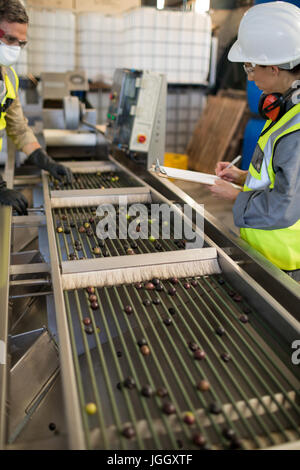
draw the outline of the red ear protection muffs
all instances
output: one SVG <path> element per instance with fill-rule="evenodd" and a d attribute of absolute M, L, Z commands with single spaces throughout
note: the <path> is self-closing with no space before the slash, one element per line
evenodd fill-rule
<path fill-rule="evenodd" d="M 286 93 L 282 94 L 278 93 L 269 94 L 267 95 L 262 93 L 259 100 L 258 109 L 259 113 L 263 119 L 277 121 L 285 114 L 286 108 L 286 101 L 295 91 L 298 87 L 293 87 L 288 89 Z"/>
<path fill-rule="evenodd" d="M 285 109 L 285 101 L 282 95 L 278 93 L 270 94 L 266 94 L 268 95 L 262 93 L 259 100 L 258 109 L 259 113 L 263 119 L 269 120 L 276 121 L 280 119 L 284 113 Z"/>

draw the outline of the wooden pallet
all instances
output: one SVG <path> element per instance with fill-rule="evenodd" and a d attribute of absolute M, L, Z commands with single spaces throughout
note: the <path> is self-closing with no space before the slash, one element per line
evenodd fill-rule
<path fill-rule="evenodd" d="M 189 159 L 189 168 L 198 171 L 208 173 L 214 173 L 216 164 L 220 161 L 224 160 L 228 149 L 230 148 L 232 141 L 238 131 L 239 125 L 242 119 L 247 105 L 246 100 L 232 98 L 220 96 L 209 96 L 207 104 L 204 111 L 196 125 L 192 138 L 188 146 L 187 152 Z"/>

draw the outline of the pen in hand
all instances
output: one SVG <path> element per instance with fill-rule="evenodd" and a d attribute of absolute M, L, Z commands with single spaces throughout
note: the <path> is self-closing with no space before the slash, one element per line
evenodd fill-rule
<path fill-rule="evenodd" d="M 241 155 L 237 156 L 225 169 L 229 169 L 230 168 L 238 162 L 239 162 L 242 157 Z"/>

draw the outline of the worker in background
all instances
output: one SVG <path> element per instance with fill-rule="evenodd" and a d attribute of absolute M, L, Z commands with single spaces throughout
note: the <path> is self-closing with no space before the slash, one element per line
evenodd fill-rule
<path fill-rule="evenodd" d="M 0 152 L 2 148 L 2 140 L 6 130 L 7 134 L 12 140 L 17 148 L 23 152 L 28 156 L 27 162 L 40 168 L 46 170 L 57 179 L 64 177 L 69 183 L 72 179 L 72 174 L 69 169 L 51 159 L 41 147 L 29 126 L 27 121 L 24 116 L 18 95 L 18 88 L 19 84 L 17 75 L 12 67 L 18 60 L 21 50 L 27 43 L 26 39 L 29 20 L 25 9 L 19 0 L 0 0 L 0 104 Z M 6 188 L 6 184 L 0 175 L 0 205 L 10 205 L 20 214 L 27 214 L 27 201 L 20 192 Z"/>
<path fill-rule="evenodd" d="M 266 122 L 258 140 L 248 172 L 234 167 L 226 169 L 229 162 L 220 162 L 216 168 L 216 174 L 221 178 L 210 190 L 217 197 L 235 201 L 233 211 L 235 224 L 240 228 L 241 237 L 275 265 L 289 274 L 296 280 L 300 280 L 300 60 L 300 8 L 289 3 L 279 2 L 255 5 L 247 11 L 242 19 L 239 27 L 238 38 L 229 52 L 228 59 L 233 62 L 242 62 L 249 81 L 254 81 L 259 89 L 263 92 L 260 99 L 259 109 Z M 244 186 L 241 192 L 227 182 L 231 182 Z"/>

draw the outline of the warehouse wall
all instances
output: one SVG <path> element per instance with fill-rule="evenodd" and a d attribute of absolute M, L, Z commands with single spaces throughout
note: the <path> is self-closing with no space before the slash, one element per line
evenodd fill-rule
<path fill-rule="evenodd" d="M 37 75 L 45 71 L 66 71 L 77 67 L 86 70 L 88 77 L 93 80 L 104 79 L 108 82 L 112 80 L 114 70 L 119 67 L 146 69 L 166 74 L 169 83 L 202 84 L 207 82 L 210 63 L 211 31 L 211 20 L 209 15 L 189 12 L 158 11 L 151 8 L 142 8 L 117 16 L 108 16 L 101 13 L 83 13 L 76 15 L 71 11 L 57 10 L 57 11 L 29 8 L 30 26 L 28 47 L 18 67 L 18 74 L 30 73 Z"/>
<path fill-rule="evenodd" d="M 167 74 L 168 84 L 177 84 L 169 87 L 167 101 L 167 115 L 166 152 L 184 153 L 193 132 L 194 126 L 201 114 L 206 102 L 206 87 L 210 63 L 211 31 L 211 17 L 206 14 L 200 15 L 192 12 L 158 11 L 154 8 L 142 8 L 115 16 L 108 16 L 98 12 L 76 14 L 70 10 L 52 10 L 30 7 L 28 11 L 30 19 L 29 40 L 28 48 L 17 67 L 17 71 L 21 76 L 30 73 L 39 76 L 42 71 L 53 71 L 64 72 L 78 67 L 86 71 L 90 79 L 112 82 L 113 72 L 118 67 L 147 69 Z M 98 123 L 105 123 L 109 97 L 108 92 L 89 93 L 88 99 L 98 112 Z"/>

